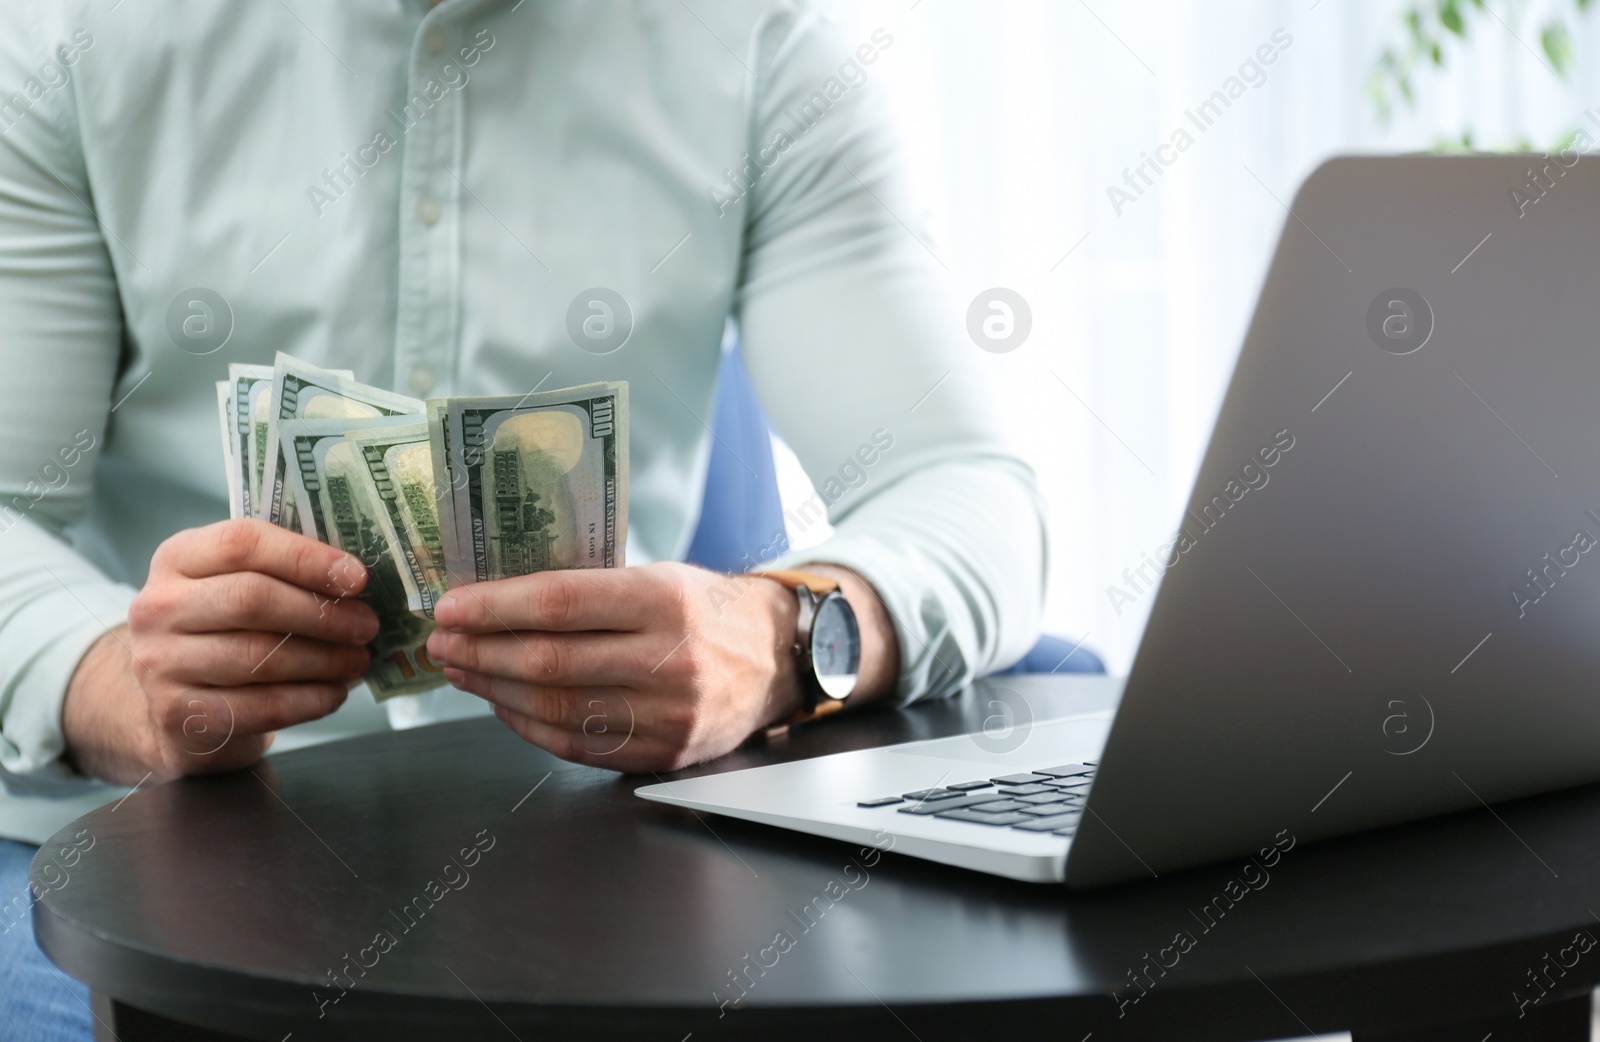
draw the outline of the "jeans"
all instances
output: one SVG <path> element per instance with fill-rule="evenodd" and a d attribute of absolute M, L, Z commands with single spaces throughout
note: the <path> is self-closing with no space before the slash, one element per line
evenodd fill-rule
<path fill-rule="evenodd" d="M 64 974 L 51 963 L 36 944 L 32 929 L 33 896 L 28 885 L 28 867 L 37 847 L 0 839 L 0 1042 L 91 1042 L 92 1019 L 87 988 Z"/>

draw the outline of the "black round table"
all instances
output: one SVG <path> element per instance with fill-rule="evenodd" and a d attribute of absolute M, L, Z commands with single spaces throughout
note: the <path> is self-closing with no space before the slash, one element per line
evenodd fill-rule
<path fill-rule="evenodd" d="M 1258 1039 L 1353 1029 L 1357 1039 L 1588 1039 L 1589 993 L 1600 977 L 1600 786 L 1589 787 L 1290 850 L 1266 868 L 1243 859 L 1091 893 L 1020 883 L 640 800 L 631 793 L 644 779 L 564 763 L 524 743 L 491 718 L 373 736 L 272 757 L 250 771 L 151 787 L 64 828 L 34 861 L 37 936 L 51 959 L 92 988 L 102 1038 L 137 1039 L 618 1039 L 681 1042 L 687 1038 L 818 1039 Z M 1026 701 L 1035 720 L 1112 705 L 1115 685 L 1091 678 L 1004 678 L 943 704 L 841 715 L 698 769 L 700 773 L 978 729 L 993 697 Z"/>

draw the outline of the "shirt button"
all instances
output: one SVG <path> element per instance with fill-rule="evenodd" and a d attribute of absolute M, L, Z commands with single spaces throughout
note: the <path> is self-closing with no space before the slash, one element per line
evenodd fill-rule
<path fill-rule="evenodd" d="M 444 50 L 446 43 L 446 38 L 444 32 L 437 28 L 431 28 L 424 35 L 423 42 L 427 51 L 433 54 L 437 54 Z"/>
<path fill-rule="evenodd" d="M 409 384 L 414 394 L 425 395 L 435 387 L 435 375 L 429 367 L 419 365 L 413 368 L 409 375 Z"/>
<path fill-rule="evenodd" d="M 418 200 L 417 209 L 417 217 L 424 225 L 432 226 L 441 218 L 440 206 L 430 197 L 425 196 Z"/>

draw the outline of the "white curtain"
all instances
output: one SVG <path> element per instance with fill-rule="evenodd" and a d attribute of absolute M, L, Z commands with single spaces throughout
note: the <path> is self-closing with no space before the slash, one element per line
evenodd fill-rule
<path fill-rule="evenodd" d="M 861 0 L 837 7 L 851 40 L 887 27 L 895 41 L 868 71 L 891 90 L 931 207 L 939 254 L 963 303 L 994 285 L 1017 290 L 1032 308 L 1033 330 L 1020 349 L 986 357 L 1024 420 L 1030 454 L 1053 510 L 1047 629 L 1100 651 L 1114 674 L 1127 672 L 1150 606 L 1148 595 L 1117 613 L 1105 591 L 1171 533 L 1186 498 L 1295 188 L 1320 161 L 1337 153 L 1428 149 L 1470 127 L 1477 142 L 1494 148 L 1526 137 L 1543 149 L 1584 123 L 1584 111 L 1600 107 L 1596 21 L 1570 15 L 1579 67 L 1568 84 L 1556 79 L 1540 55 L 1538 30 L 1549 10 L 1569 10 L 1573 3 L 1490 0 L 1493 15 L 1478 15 L 1445 72 L 1420 76 L 1416 111 L 1398 110 L 1392 126 L 1381 127 L 1365 88 L 1381 46 L 1406 40 L 1396 0 L 1086 0 Z M 1202 131 L 1187 116 L 1232 76 L 1252 84 Z M 1183 127 L 1195 138 L 1188 150 L 1160 152 L 1172 160 L 1147 187 L 1133 170 Z M 1125 169 L 1142 193 L 1114 206 L 1108 187 L 1129 191 Z M 1274 50 L 1272 64 L 1258 63 L 1263 45 Z"/>

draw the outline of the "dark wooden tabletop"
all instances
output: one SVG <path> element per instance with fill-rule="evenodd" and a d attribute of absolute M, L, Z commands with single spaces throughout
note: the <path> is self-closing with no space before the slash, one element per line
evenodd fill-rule
<path fill-rule="evenodd" d="M 522 742 L 492 718 L 373 736 L 277 756 L 246 772 L 152 787 L 69 825 L 35 859 L 38 937 L 49 956 L 101 995 L 155 1014 L 253 1039 L 612 1038 L 675 1042 L 693 1038 L 958 1038 L 1233 1039 L 1281 1037 L 1352 1028 L 1373 1039 L 1410 1026 L 1547 1011 L 1600 982 L 1600 835 L 1600 787 L 1586 788 L 1287 851 L 1263 872 L 1244 859 L 1087 894 L 990 877 L 888 853 L 875 860 L 856 847 L 638 800 L 631 790 L 651 780 L 566 764 Z M 1115 689 L 1101 680 L 1009 677 L 945 704 L 835 716 L 768 747 L 745 749 L 699 772 L 976 730 L 995 696 L 1025 704 L 1035 720 L 1111 705 Z"/>

